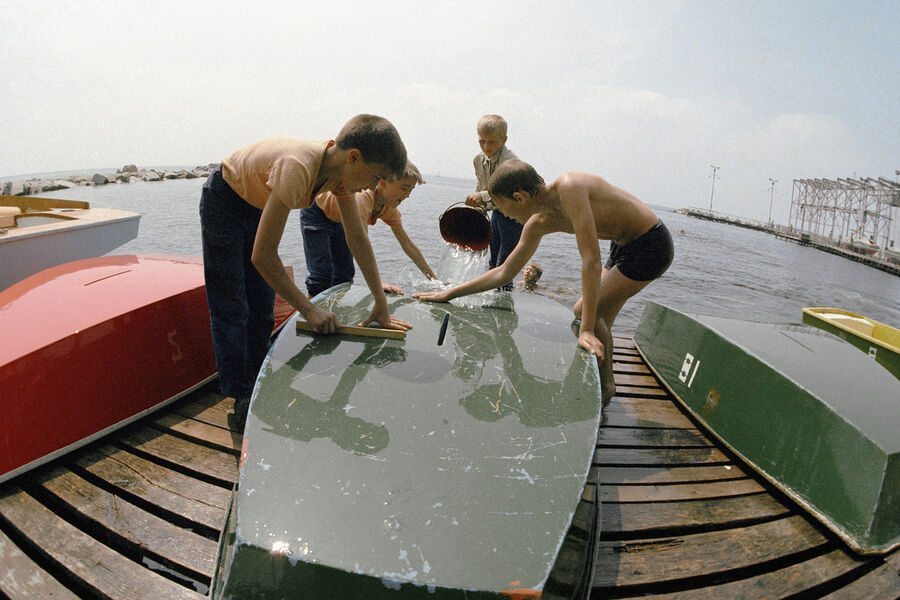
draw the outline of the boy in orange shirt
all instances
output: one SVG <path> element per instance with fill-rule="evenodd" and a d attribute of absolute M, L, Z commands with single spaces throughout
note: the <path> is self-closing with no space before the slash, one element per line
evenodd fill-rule
<path fill-rule="evenodd" d="M 311 297 L 335 285 L 352 281 L 355 273 L 352 255 L 347 246 L 341 215 L 335 195 L 329 191 L 317 196 L 315 202 L 300 213 L 305 257 L 308 274 L 305 283 Z M 408 197 L 415 186 L 425 182 L 418 169 L 408 160 L 402 176 L 397 181 L 380 180 L 374 188 L 358 192 L 355 197 L 364 228 L 375 224 L 379 218 L 390 227 L 401 247 L 423 274 L 430 279 L 437 278 L 419 249 L 411 240 L 403 227 L 399 204 Z M 403 294 L 402 290 L 394 285 L 383 283 L 384 292 Z"/>
<path fill-rule="evenodd" d="M 223 394 L 235 398 L 235 412 L 241 429 L 258 372 L 265 356 L 274 323 L 274 299 L 276 291 L 322 333 L 334 333 L 339 324 L 334 314 L 311 303 L 287 274 L 277 252 L 289 211 L 309 206 L 316 194 L 332 191 L 345 218 L 348 242 L 372 292 L 375 306 L 364 324 L 376 321 L 387 328 L 408 329 L 411 325 L 390 315 L 372 250 L 359 218 L 352 193 L 402 173 L 406 163 L 406 151 L 398 132 L 388 120 L 374 115 L 358 115 L 346 123 L 335 140 L 324 141 L 295 138 L 271 138 L 256 142 L 229 155 L 210 175 L 202 189 L 200 211 L 206 288 L 216 362 Z"/>
<path fill-rule="evenodd" d="M 577 343 L 598 358 L 604 400 L 615 394 L 612 354 L 613 345 L 610 331 L 614 320 L 626 301 L 664 273 L 673 260 L 674 249 L 670 233 L 652 210 L 630 193 L 612 185 L 599 176 L 582 173 L 565 173 L 548 186 L 531 166 L 517 159 L 501 164 L 490 180 L 488 191 L 500 211 L 524 225 L 519 243 L 503 264 L 469 281 L 445 291 L 415 293 L 415 297 L 431 301 L 447 301 L 453 298 L 489 290 L 510 282 L 536 251 L 543 236 L 555 232 L 574 233 L 582 264 L 582 296 L 574 306 L 575 316 L 581 319 Z M 598 243 L 600 239 L 611 240 L 610 256 L 604 268 Z"/>

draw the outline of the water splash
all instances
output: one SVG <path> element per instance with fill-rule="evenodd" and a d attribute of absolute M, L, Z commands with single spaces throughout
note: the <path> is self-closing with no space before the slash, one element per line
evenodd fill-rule
<path fill-rule="evenodd" d="M 487 250 L 475 252 L 464 250 L 450 244 L 445 244 L 436 272 L 440 280 L 453 285 L 458 285 L 479 275 L 487 270 L 488 260 L 488 254 Z"/>

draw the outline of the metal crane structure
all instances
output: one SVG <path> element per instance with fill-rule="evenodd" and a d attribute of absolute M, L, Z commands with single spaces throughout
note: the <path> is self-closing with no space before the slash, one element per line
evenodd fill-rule
<path fill-rule="evenodd" d="M 864 247 L 871 252 L 900 243 L 891 237 L 891 223 L 895 213 L 900 219 L 900 183 L 883 178 L 865 178 L 853 179 L 794 179 L 793 184 L 789 225 L 797 233 L 807 233 L 822 241 Z"/>

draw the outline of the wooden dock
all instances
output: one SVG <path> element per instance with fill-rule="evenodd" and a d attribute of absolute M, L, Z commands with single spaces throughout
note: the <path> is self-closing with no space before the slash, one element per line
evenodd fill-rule
<path fill-rule="evenodd" d="M 602 530 L 592 598 L 722 599 L 751 598 L 900 598 L 900 550 L 881 557 L 856 556 L 837 538 L 712 441 L 679 407 L 643 362 L 629 338 L 616 337 L 615 366 L 618 393 L 605 408 L 595 460 L 602 502 Z M 0 599 L 203 599 L 208 592 L 226 505 L 236 477 L 241 436 L 228 427 L 232 406 L 209 385 L 159 413 L 72 454 L 0 486 Z"/>
<path fill-rule="evenodd" d="M 746 228 L 772 234 L 779 238 L 807 246 L 867 265 L 895 275 L 900 275 L 900 264 L 888 257 L 880 256 L 876 254 L 869 254 L 843 246 L 837 240 L 804 232 L 797 231 L 783 225 L 776 225 L 769 223 L 764 223 L 750 219 L 730 216 L 702 209 L 688 208 L 674 210 L 677 213 L 704 220 Z"/>

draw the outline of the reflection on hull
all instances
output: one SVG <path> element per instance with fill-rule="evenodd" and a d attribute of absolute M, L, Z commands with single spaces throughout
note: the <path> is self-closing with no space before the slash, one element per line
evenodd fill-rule
<path fill-rule="evenodd" d="M 570 330 L 571 314 L 564 306 L 537 295 L 500 293 L 485 307 L 423 303 L 405 296 L 392 302 L 391 313 L 414 324 L 404 340 L 294 333 L 290 323 L 271 351 L 257 383 L 246 431 L 242 469 L 220 553 L 212 597 L 279 597 L 302 593 L 318 598 L 387 597 L 459 598 L 463 589 L 469 598 L 508 597 L 588 597 L 599 526 L 599 501 L 591 495 L 582 502 L 599 426 L 600 392 L 596 361 L 579 348 Z M 345 323 L 359 322 L 370 312 L 372 300 L 366 289 L 342 285 L 316 299 Z M 448 325 L 439 346 L 441 326 L 449 312 Z"/>

